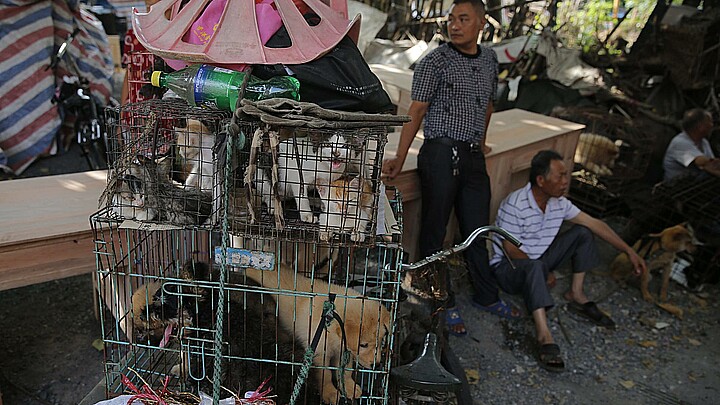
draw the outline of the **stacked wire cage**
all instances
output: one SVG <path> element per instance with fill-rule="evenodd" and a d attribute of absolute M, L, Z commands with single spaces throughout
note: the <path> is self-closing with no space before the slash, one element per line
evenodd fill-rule
<path fill-rule="evenodd" d="M 113 117 L 109 133 L 116 137 L 107 187 L 101 198 L 100 209 L 92 218 L 97 256 L 96 286 L 100 300 L 105 348 L 105 379 L 108 397 L 128 392 L 130 384 L 175 392 L 206 393 L 215 400 L 232 395 L 242 398 L 246 392 L 273 398 L 276 403 L 341 403 L 345 397 L 369 404 L 389 402 L 389 374 L 399 290 L 400 242 L 400 199 L 386 191 L 379 179 L 386 128 L 316 129 L 269 126 L 258 121 L 232 121 L 229 113 L 187 106 L 183 101 L 154 100 L 128 104 L 107 113 Z"/>
<path fill-rule="evenodd" d="M 625 201 L 626 195 L 645 174 L 651 157 L 654 135 L 635 129 L 632 121 L 619 114 L 611 114 L 606 111 L 594 108 L 578 107 L 556 109 L 552 114 L 559 118 L 580 123 L 586 126 L 579 138 L 574 157 L 574 165 L 568 197 L 582 210 L 594 216 L 601 217 L 627 214 L 628 207 Z"/>

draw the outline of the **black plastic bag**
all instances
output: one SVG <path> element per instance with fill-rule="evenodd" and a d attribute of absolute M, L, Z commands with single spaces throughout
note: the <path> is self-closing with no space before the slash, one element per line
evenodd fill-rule
<path fill-rule="evenodd" d="M 293 74 L 300 82 L 300 93 L 301 101 L 312 102 L 325 108 L 346 111 L 360 111 L 368 113 L 385 113 L 392 112 L 395 108 L 376 75 L 371 71 L 354 42 L 346 35 L 335 47 L 322 57 L 307 63 L 295 65 L 253 65 L 253 75 L 266 80 L 274 76 Z M 287 31 L 283 25 L 269 40 L 265 46 L 276 48 L 290 47 L 291 41 Z M 306 19 L 313 26 L 312 15 L 306 15 Z"/>

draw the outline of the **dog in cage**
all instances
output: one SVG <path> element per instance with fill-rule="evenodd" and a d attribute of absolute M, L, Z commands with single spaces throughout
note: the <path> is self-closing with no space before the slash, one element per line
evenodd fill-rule
<path fill-rule="evenodd" d="M 649 283 L 651 279 L 651 271 L 661 270 L 662 274 L 662 284 L 659 296 L 661 302 L 667 302 L 669 282 L 673 264 L 678 253 L 685 251 L 693 253 L 695 249 L 691 232 L 685 222 L 665 229 L 661 232 L 656 234 L 650 234 L 636 242 L 633 248 L 643 257 L 647 264 L 648 270 L 640 276 L 640 289 L 644 300 L 651 303 L 655 300 L 649 289 Z M 625 253 L 620 253 L 610 265 L 612 277 L 617 281 L 623 283 L 628 280 L 633 272 L 633 267 Z"/>
<path fill-rule="evenodd" d="M 116 162 L 114 167 L 110 172 L 108 184 L 102 194 L 99 201 L 100 207 L 109 205 L 114 215 L 124 219 L 134 219 L 140 221 L 166 221 L 180 225 L 202 225 L 210 215 L 212 210 L 212 198 L 211 194 L 195 188 L 186 188 L 173 182 L 170 177 L 172 168 L 172 160 L 166 156 L 155 159 L 142 155 L 124 157 Z"/>
<path fill-rule="evenodd" d="M 311 206 L 309 195 L 311 190 L 315 190 L 319 180 L 329 184 L 347 174 L 364 167 L 361 161 L 361 154 L 362 144 L 356 139 L 339 134 L 334 134 L 325 140 L 318 140 L 318 136 L 311 134 L 305 138 L 292 137 L 279 143 L 278 148 L 277 171 L 278 178 L 277 193 L 280 200 L 294 200 L 300 213 L 300 220 L 304 222 L 313 223 L 317 222 Z M 268 207 L 269 213 L 273 216 L 274 210 L 283 208 L 275 206 L 273 195 L 273 162 L 271 157 L 267 155 L 254 175 L 255 189 L 261 194 L 263 203 Z M 260 132 L 256 132 L 255 136 L 260 136 Z"/>
<path fill-rule="evenodd" d="M 210 355 L 213 349 L 211 343 L 214 339 L 219 292 L 202 284 L 193 284 L 197 281 L 217 281 L 218 273 L 207 263 L 190 261 L 183 266 L 179 277 L 187 282 L 179 286 L 175 283 L 163 287 L 163 282 L 151 282 L 147 288 L 142 287 L 133 294 L 133 319 L 139 319 L 133 324 L 137 333 L 155 345 L 172 338 L 168 330 L 176 329 L 175 337 L 186 342 L 189 351 L 183 350 L 178 364 L 172 368 L 171 373 L 178 375 L 194 386 L 189 378 L 201 379 L 198 383 L 199 389 L 207 393 L 212 392 L 214 358 Z M 237 393 L 255 390 L 266 378 L 271 377 L 267 385 L 273 388 L 272 393 L 282 401 L 289 400 L 299 368 L 286 362 L 300 363 L 303 359 L 304 349 L 294 343 L 286 334 L 278 333 L 274 299 L 268 296 L 262 298 L 260 294 L 235 291 L 227 291 L 225 315 L 223 326 L 223 363 L 221 381 L 223 386 Z M 315 390 L 310 383 L 301 393 L 301 398 L 305 395 L 307 403 L 320 403 Z M 230 273 L 229 284 L 246 284 L 237 273 Z M 199 354 L 201 345 L 206 354 Z M 243 358 L 251 360 L 240 360 L 229 356 Z M 152 296 L 147 295 L 154 290 Z"/>
<path fill-rule="evenodd" d="M 612 176 L 616 160 L 620 154 L 620 148 L 622 145 L 622 141 L 618 140 L 614 142 L 608 137 L 598 134 L 583 133 L 579 137 L 574 157 L 574 162 L 581 165 L 590 171 L 600 176 Z"/>
<path fill-rule="evenodd" d="M 209 127 L 199 120 L 193 119 L 188 119 L 186 127 L 174 127 L 175 134 L 177 141 L 177 148 L 178 157 L 181 161 L 185 178 L 184 182 L 185 186 L 197 188 L 202 191 L 211 193 L 213 189 L 213 175 L 214 171 L 213 156 L 213 148 L 215 141 L 215 133 L 208 128 Z"/>
<path fill-rule="evenodd" d="M 277 295 L 279 312 L 278 319 L 283 329 L 291 334 L 307 348 L 322 319 L 324 300 L 320 297 L 311 298 L 303 294 L 292 294 L 292 292 L 346 295 L 351 297 L 335 299 L 335 309 L 344 322 L 347 350 L 360 366 L 373 369 L 381 364 L 384 345 L 391 329 L 390 320 L 390 313 L 379 301 L 366 299 L 357 292 L 349 288 L 296 274 L 291 267 L 281 264 L 278 268 L 279 273 L 268 273 L 262 270 L 247 268 L 244 275 L 266 288 L 282 290 L 284 293 Z M 313 363 L 317 368 L 314 377 L 324 403 L 338 404 L 342 397 L 357 399 L 363 395 L 362 387 L 356 383 L 351 372 L 345 372 L 343 376 L 334 379 L 331 367 L 339 367 L 344 353 L 343 332 L 338 322 L 332 322 L 320 340 L 313 358 Z M 344 395 L 339 389 L 344 386 Z"/>

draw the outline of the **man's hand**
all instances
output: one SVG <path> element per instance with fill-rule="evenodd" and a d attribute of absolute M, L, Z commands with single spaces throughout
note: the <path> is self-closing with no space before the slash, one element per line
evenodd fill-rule
<path fill-rule="evenodd" d="M 406 158 L 401 156 L 397 156 L 391 159 L 386 159 L 383 161 L 382 172 L 384 174 L 392 181 L 402 170 L 403 165 Z"/>
<path fill-rule="evenodd" d="M 630 260 L 633 265 L 635 276 L 639 276 L 645 272 L 647 272 L 647 269 L 645 261 L 632 249 L 625 253 L 627 254 Z"/>
<path fill-rule="evenodd" d="M 492 148 L 491 147 L 486 145 L 487 144 L 483 144 L 482 147 L 482 151 L 485 156 L 487 156 L 492 150 Z"/>

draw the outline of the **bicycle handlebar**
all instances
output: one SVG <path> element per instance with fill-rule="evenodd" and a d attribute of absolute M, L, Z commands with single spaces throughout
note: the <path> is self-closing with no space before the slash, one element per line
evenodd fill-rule
<path fill-rule="evenodd" d="M 453 254 L 467 249 L 474 241 L 479 236 L 492 232 L 496 233 L 517 247 L 521 247 L 522 243 L 517 238 L 504 229 L 496 226 L 483 226 L 474 230 L 468 237 L 466 240 L 448 249 L 442 250 L 419 261 L 409 264 L 402 264 L 402 270 L 404 271 L 413 270 L 438 260 L 444 259 Z"/>

